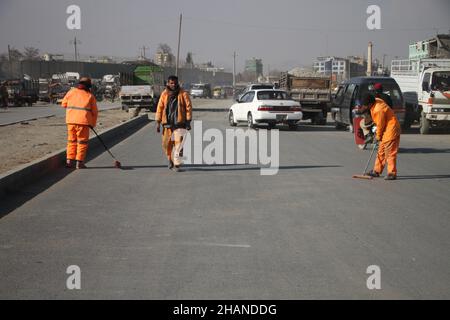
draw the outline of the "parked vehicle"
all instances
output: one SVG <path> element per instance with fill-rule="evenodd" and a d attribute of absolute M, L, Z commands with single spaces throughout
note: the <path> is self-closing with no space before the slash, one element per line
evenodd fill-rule
<path fill-rule="evenodd" d="M 402 90 L 405 101 L 406 115 L 404 127 L 408 128 L 415 121 L 420 121 L 420 134 L 429 134 L 431 127 L 450 127 L 450 59 L 423 59 L 421 60 L 393 60 L 391 64 L 391 77 L 395 79 Z"/>
<path fill-rule="evenodd" d="M 32 104 L 37 102 L 39 98 L 39 81 L 31 78 L 25 75 L 23 78 L 17 79 L 12 79 L 6 80 L 6 85 L 8 93 L 8 105 L 11 105 L 20 107 L 25 105 L 32 106 Z"/>
<path fill-rule="evenodd" d="M 163 70 L 159 66 L 153 65 L 142 65 L 144 66 L 139 66 L 134 70 L 133 74 L 121 73 L 119 76 L 121 87 L 119 94 L 119 98 L 121 99 L 122 110 L 129 112 L 130 110 L 132 116 L 137 116 L 141 110 L 145 110 L 155 112 L 158 104 L 159 98 L 164 88 Z"/>
<path fill-rule="evenodd" d="M 218 86 L 216 86 L 215 88 L 214 86 L 213 93 L 213 97 L 216 99 L 222 99 L 223 97 L 223 91 L 222 87 Z"/>
<path fill-rule="evenodd" d="M 211 85 L 209 84 L 203 84 L 199 83 L 201 84 L 193 84 L 190 91 L 190 94 L 192 98 L 212 98 L 212 94 Z"/>
<path fill-rule="evenodd" d="M 51 103 L 56 104 L 61 104 L 62 100 L 66 94 L 71 88 L 68 84 L 60 82 L 54 82 L 49 85 L 49 98 Z"/>
<path fill-rule="evenodd" d="M 122 86 L 120 91 L 119 96 L 121 100 L 122 109 L 130 113 L 131 117 L 137 116 L 141 110 L 145 110 L 155 112 L 156 110 L 156 104 L 154 100 L 155 93 L 151 85 L 134 85 L 132 86 Z"/>
<path fill-rule="evenodd" d="M 258 124 L 265 123 L 271 128 L 278 124 L 287 124 L 291 130 L 295 130 L 297 126 L 297 122 L 302 119 L 302 109 L 299 102 L 292 100 L 289 96 L 287 92 L 281 90 L 267 89 L 251 90 L 247 92 L 230 107 L 228 116 L 230 125 L 235 126 L 240 122 L 246 122 L 249 128 L 254 128 Z"/>
<path fill-rule="evenodd" d="M 280 89 L 285 90 L 290 94 L 293 99 L 300 102 L 302 106 L 304 120 L 311 119 L 312 124 L 325 125 L 328 111 L 328 108 L 331 101 L 331 77 L 318 74 L 313 74 L 309 73 L 302 76 L 295 76 L 287 72 L 281 74 L 279 83 Z"/>
<path fill-rule="evenodd" d="M 102 81 L 101 80 L 101 85 L 103 89 L 103 94 L 102 98 L 109 101 L 114 102 L 114 101 L 117 97 L 120 90 L 120 86 L 119 75 L 104 75 Z"/>
<path fill-rule="evenodd" d="M 50 81 L 49 79 L 41 78 L 39 80 L 39 95 L 38 100 L 41 101 L 46 102 L 50 102 L 49 89 Z"/>
<path fill-rule="evenodd" d="M 336 129 L 345 128 L 348 126 L 351 132 L 353 132 L 353 126 L 354 110 L 360 107 L 364 95 L 370 92 L 375 93 L 373 86 L 376 83 L 381 83 L 383 87 L 384 93 L 391 97 L 393 104 L 393 110 L 399 120 L 400 124 L 404 124 L 405 113 L 403 96 L 397 83 L 393 78 L 385 77 L 355 77 L 341 83 L 338 88 L 335 99 L 333 100 L 331 110 Z"/>

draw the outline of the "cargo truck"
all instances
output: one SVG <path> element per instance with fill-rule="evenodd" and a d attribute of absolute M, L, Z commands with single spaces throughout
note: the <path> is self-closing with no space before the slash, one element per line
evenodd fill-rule
<path fill-rule="evenodd" d="M 281 74 L 279 85 L 280 89 L 287 91 L 293 100 L 299 101 L 302 107 L 303 115 L 303 120 L 311 119 L 312 124 L 325 125 L 329 106 L 331 102 L 331 78 L 332 77 L 313 73 L 306 73 L 303 75 L 293 75 L 287 72 Z"/>
<path fill-rule="evenodd" d="M 141 66 L 137 66 L 132 74 L 126 73 L 121 73 L 119 77 L 120 78 L 121 88 L 119 95 L 121 101 L 122 109 L 130 113 L 132 117 L 137 116 L 141 110 L 155 112 L 159 98 L 164 88 L 163 70 L 161 67 L 154 65 L 143 65 Z"/>
<path fill-rule="evenodd" d="M 391 77 L 395 79 L 399 86 L 403 94 L 405 101 L 406 114 L 404 127 L 408 128 L 415 121 L 420 122 L 420 134 L 429 134 L 432 127 L 450 127 L 450 59 L 411 59 L 409 60 L 393 60 L 391 63 Z"/>

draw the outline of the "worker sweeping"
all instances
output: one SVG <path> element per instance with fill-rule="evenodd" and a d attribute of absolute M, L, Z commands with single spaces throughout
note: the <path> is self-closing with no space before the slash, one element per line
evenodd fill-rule
<path fill-rule="evenodd" d="M 98 111 L 96 100 L 94 96 L 90 91 L 92 84 L 91 79 L 86 77 L 82 77 L 77 86 L 69 91 L 62 100 L 62 107 L 66 109 L 66 121 L 68 133 L 66 159 L 66 167 L 73 168 L 73 164 L 76 160 L 76 168 L 81 169 L 86 168 L 84 162 L 87 154 L 90 128 L 96 126 Z"/>
<path fill-rule="evenodd" d="M 372 119 L 376 126 L 376 139 L 379 143 L 377 156 L 373 170 L 368 173 L 369 176 L 374 177 L 379 177 L 387 163 L 387 171 L 388 173 L 384 180 L 395 180 L 397 176 L 397 169 L 396 164 L 399 147 L 401 130 L 400 125 L 392 109 L 380 98 L 375 98 L 375 96 L 371 94 L 367 94 L 363 99 L 363 108 L 369 109 Z"/>
<path fill-rule="evenodd" d="M 163 128 L 162 137 L 162 144 L 163 150 L 168 160 L 168 168 L 176 172 L 178 172 L 182 163 L 182 151 L 186 130 L 191 130 L 192 106 L 189 94 L 179 86 L 178 77 L 174 76 L 170 76 L 167 82 L 167 86 L 160 97 L 155 117 L 157 128 L 157 132 L 160 134 L 161 124 Z"/>
<path fill-rule="evenodd" d="M 371 128 L 373 125 L 373 123 L 370 112 L 368 109 L 365 113 L 360 113 L 364 119 L 360 122 L 360 126 L 362 130 L 363 134 L 365 138 L 365 143 L 372 143 L 373 141 L 373 136 L 371 133 Z M 373 90 L 376 98 L 380 98 L 381 99 L 391 108 L 393 107 L 393 103 L 391 98 L 388 94 L 384 93 L 384 89 L 382 84 L 378 82 L 373 85 Z"/>

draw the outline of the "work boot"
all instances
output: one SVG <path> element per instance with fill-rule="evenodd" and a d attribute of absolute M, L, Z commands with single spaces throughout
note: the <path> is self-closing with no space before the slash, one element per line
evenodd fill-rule
<path fill-rule="evenodd" d="M 180 172 L 181 170 L 179 165 L 175 165 L 172 170 L 175 172 Z"/>
<path fill-rule="evenodd" d="M 369 176 L 374 177 L 380 177 L 380 174 L 372 170 L 366 174 Z"/>
<path fill-rule="evenodd" d="M 83 161 L 77 161 L 76 168 L 77 169 L 85 169 L 87 168 L 85 164 L 84 165 Z"/>
<path fill-rule="evenodd" d="M 392 174 L 388 174 L 384 179 L 385 180 L 396 180 L 396 175 Z"/>
<path fill-rule="evenodd" d="M 172 160 L 169 160 L 168 167 L 168 169 L 172 169 L 174 166 L 174 164 Z"/>
<path fill-rule="evenodd" d="M 72 160 L 67 159 L 65 165 L 66 168 L 73 168 L 73 165 Z"/>

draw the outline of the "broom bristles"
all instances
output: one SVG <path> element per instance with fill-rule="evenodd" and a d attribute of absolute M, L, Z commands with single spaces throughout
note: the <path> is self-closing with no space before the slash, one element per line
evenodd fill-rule
<path fill-rule="evenodd" d="M 367 179 L 370 180 L 374 178 L 372 176 L 364 175 L 353 175 L 352 178 L 365 179 Z"/>

